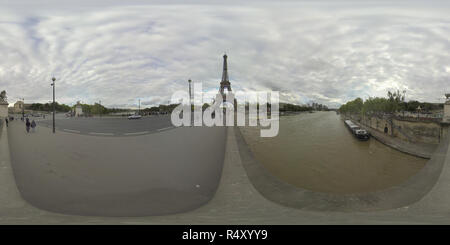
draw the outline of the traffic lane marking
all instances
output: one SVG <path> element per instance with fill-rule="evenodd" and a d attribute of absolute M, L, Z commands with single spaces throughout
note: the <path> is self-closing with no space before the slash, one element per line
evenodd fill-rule
<path fill-rule="evenodd" d="M 148 131 L 142 131 L 144 132 L 140 132 L 128 133 L 123 134 L 125 135 L 135 135 L 146 134 L 150 132 Z"/>
<path fill-rule="evenodd" d="M 76 133 L 80 133 L 82 132 L 77 130 L 63 129 L 64 131 Z"/>
<path fill-rule="evenodd" d="M 174 128 L 172 125 L 171 127 L 167 127 L 159 129 L 157 129 L 157 131 L 161 131 L 169 129 Z"/>
<path fill-rule="evenodd" d="M 103 133 L 91 132 L 88 134 L 95 135 L 101 135 L 108 136 L 112 136 L 115 134 L 111 133 Z"/>

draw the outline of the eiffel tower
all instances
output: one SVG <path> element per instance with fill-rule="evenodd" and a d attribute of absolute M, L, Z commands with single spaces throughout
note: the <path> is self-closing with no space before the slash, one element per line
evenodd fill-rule
<path fill-rule="evenodd" d="M 223 68 L 222 79 L 220 83 L 220 89 L 219 91 L 225 101 L 226 96 L 225 91 L 226 88 L 228 92 L 231 92 L 231 85 L 229 81 L 227 66 L 227 56 L 225 53 L 223 57 L 224 59 L 223 64 Z"/>

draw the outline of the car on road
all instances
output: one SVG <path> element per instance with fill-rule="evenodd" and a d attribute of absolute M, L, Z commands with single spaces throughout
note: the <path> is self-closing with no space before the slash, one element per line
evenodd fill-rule
<path fill-rule="evenodd" d="M 130 119 L 138 119 L 142 118 L 142 116 L 140 115 L 135 114 L 137 115 L 132 115 L 127 118 Z"/>

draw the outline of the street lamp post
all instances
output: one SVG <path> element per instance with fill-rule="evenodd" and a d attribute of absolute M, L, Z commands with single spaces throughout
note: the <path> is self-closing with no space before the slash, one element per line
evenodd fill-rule
<path fill-rule="evenodd" d="M 188 81 L 189 85 L 189 110 L 191 117 L 191 126 L 193 125 L 192 120 L 193 122 L 192 112 L 193 114 L 192 109 L 192 98 L 191 83 L 192 82 L 190 78 Z"/>
<path fill-rule="evenodd" d="M 25 106 L 24 99 L 23 97 L 22 99 L 23 103 L 22 104 L 22 116 L 23 120 L 25 120 L 24 111 Z"/>
<path fill-rule="evenodd" d="M 56 111 L 55 104 L 55 80 L 56 80 L 53 76 L 52 81 L 54 82 L 50 85 L 53 87 L 53 133 L 55 133 L 55 109 Z"/>
<path fill-rule="evenodd" d="M 191 79 L 188 80 L 189 86 L 189 104 L 192 105 L 192 100 L 191 85 L 191 81 L 192 83 Z"/>

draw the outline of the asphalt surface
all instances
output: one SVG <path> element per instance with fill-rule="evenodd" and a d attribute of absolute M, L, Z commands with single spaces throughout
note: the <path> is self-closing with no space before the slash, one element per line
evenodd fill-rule
<path fill-rule="evenodd" d="M 206 203 L 213 197 L 219 183 L 225 154 L 226 127 L 180 127 L 152 134 L 129 137 L 100 137 L 92 135 L 82 135 L 64 132 L 51 133 L 51 129 L 38 126 L 36 132 L 26 133 L 24 123 L 19 120 L 12 123 L 8 129 L 9 145 L 12 167 L 17 185 L 22 197 L 31 204 L 42 209 L 59 213 L 94 216 L 140 216 L 170 214 L 188 211 L 197 208 Z M 167 126 L 162 118 L 130 121 L 122 119 L 105 118 L 96 119 L 59 120 L 60 126 L 64 122 L 73 129 L 79 129 L 86 133 L 92 130 L 118 130 L 113 132 L 124 133 L 131 129 L 138 131 L 150 128 L 157 130 Z M 109 127 L 102 127 L 105 123 Z"/>
<path fill-rule="evenodd" d="M 161 115 L 159 116 L 151 116 L 130 120 L 125 117 L 123 118 L 116 117 L 112 118 L 107 117 L 95 118 L 60 118 L 55 120 L 55 128 L 60 131 L 87 135 L 108 136 L 131 136 L 147 134 L 173 129 L 174 127 L 171 122 L 170 115 Z M 41 120 L 37 119 L 38 126 L 42 126 L 52 128 L 52 120 L 47 117 L 45 120 Z"/>

